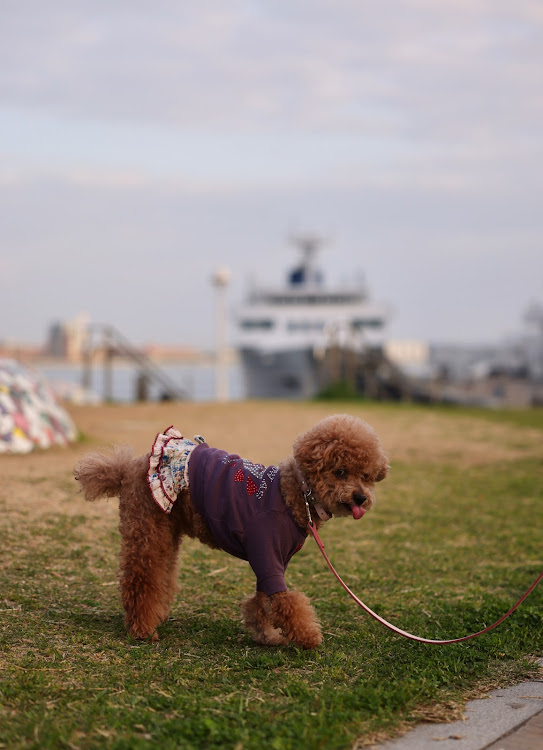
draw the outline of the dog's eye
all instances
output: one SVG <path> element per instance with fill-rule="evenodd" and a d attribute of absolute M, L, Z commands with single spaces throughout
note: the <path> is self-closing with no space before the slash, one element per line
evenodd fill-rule
<path fill-rule="evenodd" d="M 345 478 L 347 475 L 347 471 L 344 469 L 338 469 L 333 472 L 336 477 L 339 478 Z"/>

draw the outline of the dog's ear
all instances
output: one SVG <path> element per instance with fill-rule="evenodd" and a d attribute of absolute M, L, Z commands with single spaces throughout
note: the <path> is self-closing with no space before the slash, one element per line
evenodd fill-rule
<path fill-rule="evenodd" d="M 390 467 L 389 466 L 387 461 L 385 461 L 380 468 L 375 478 L 375 482 L 377 482 L 381 481 L 386 478 L 387 475 Z"/>

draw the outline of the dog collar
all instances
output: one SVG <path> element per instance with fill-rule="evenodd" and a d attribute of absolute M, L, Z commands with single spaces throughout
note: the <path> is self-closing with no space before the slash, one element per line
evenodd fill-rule
<path fill-rule="evenodd" d="M 323 506 L 317 503 L 315 503 L 313 507 L 323 522 L 325 522 L 331 519 L 332 515 L 326 511 Z"/>
<path fill-rule="evenodd" d="M 313 492 L 307 483 L 297 463 L 294 461 L 294 468 L 297 479 L 301 487 L 305 502 L 309 525 L 313 526 L 313 521 L 310 509 L 310 503 L 319 517 L 324 523 L 332 518 L 332 516 L 320 503 L 316 502 Z"/>

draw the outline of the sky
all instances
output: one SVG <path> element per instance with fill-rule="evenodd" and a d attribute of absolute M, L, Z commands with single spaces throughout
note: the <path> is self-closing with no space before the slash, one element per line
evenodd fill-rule
<path fill-rule="evenodd" d="M 390 338 L 446 343 L 493 343 L 523 331 L 523 316 L 530 303 L 543 303 L 543 3 L 539 0 L 114 0 L 2 0 L 0 7 L 0 340 L 44 342 L 50 325 L 86 312 L 94 322 L 112 324 L 134 342 L 213 347 L 215 325 L 213 275 L 218 268 L 229 268 L 228 308 L 232 315 L 253 286 L 278 285 L 298 259 L 291 237 L 309 232 L 325 238 L 318 261 L 329 284 L 338 285 L 364 278 L 373 298 L 390 306 Z"/>

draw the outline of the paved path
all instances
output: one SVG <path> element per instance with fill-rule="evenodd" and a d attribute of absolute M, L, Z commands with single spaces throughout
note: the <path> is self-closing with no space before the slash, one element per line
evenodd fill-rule
<path fill-rule="evenodd" d="M 543 678 L 490 692 L 487 698 L 468 702 L 463 720 L 448 724 L 420 724 L 401 738 L 387 742 L 378 746 L 379 750 L 543 750 Z M 539 663 L 543 666 L 543 658 Z"/>

